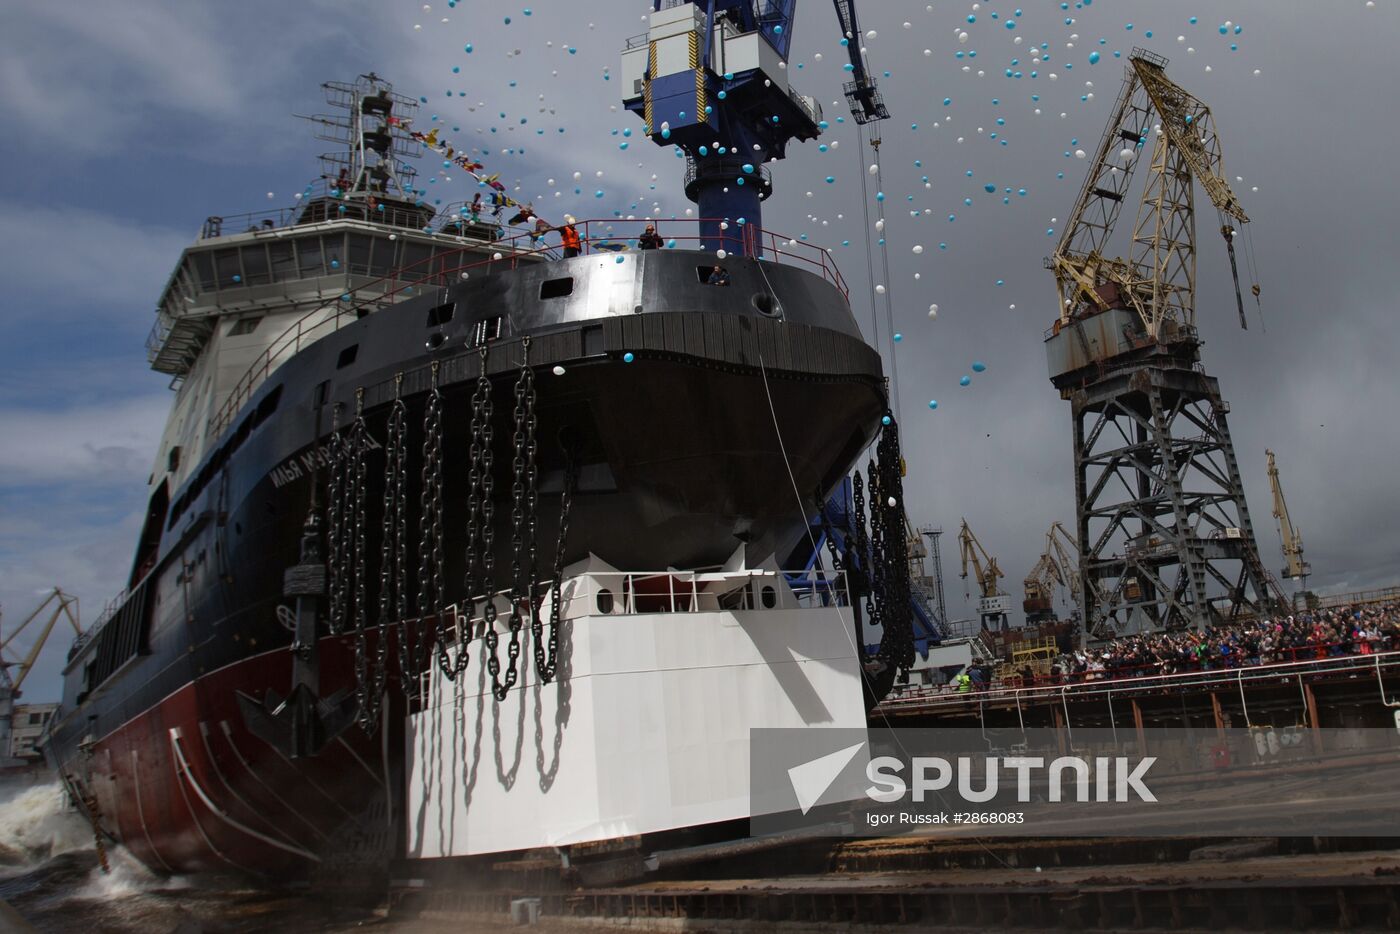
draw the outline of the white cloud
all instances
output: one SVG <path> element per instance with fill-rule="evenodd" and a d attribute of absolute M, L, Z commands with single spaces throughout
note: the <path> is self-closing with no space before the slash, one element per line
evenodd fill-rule
<path fill-rule="evenodd" d="M 118 315 L 142 331 L 150 326 L 161 290 L 184 247 L 194 241 L 195 229 L 186 234 L 114 216 L 30 205 L 10 205 L 0 217 L 0 277 L 11 284 L 4 308 L 6 323 L 11 324 L 29 317 L 49 314 L 53 306 L 68 307 L 81 304 L 83 316 Z M 148 309 L 144 314 L 134 311 L 133 307 Z"/>
<path fill-rule="evenodd" d="M 171 401 L 169 395 L 150 395 L 85 407 L 54 411 L 39 409 L 0 409 L 0 438 L 6 439 L 0 450 L 0 474 L 4 487 L 77 483 L 87 485 L 139 484 L 146 479 Z"/>

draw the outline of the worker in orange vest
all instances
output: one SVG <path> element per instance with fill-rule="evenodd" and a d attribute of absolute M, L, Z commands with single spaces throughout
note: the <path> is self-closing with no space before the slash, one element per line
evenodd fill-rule
<path fill-rule="evenodd" d="M 574 226 L 574 218 L 566 217 L 566 223 L 558 229 L 561 236 L 564 258 L 580 256 L 581 242 L 579 235 Z"/>

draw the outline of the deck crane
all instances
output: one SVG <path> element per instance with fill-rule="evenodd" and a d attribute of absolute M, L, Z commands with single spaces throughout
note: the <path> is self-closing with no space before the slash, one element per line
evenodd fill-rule
<path fill-rule="evenodd" d="M 973 569 L 979 592 L 978 612 L 984 630 L 1005 630 L 1009 628 L 1010 597 L 999 587 L 998 580 L 1005 576 L 998 564 L 996 558 L 989 555 L 971 530 L 964 517 L 958 537 L 961 557 L 961 578 L 968 579 L 969 564 Z"/>
<path fill-rule="evenodd" d="M 10 748 L 15 700 L 20 697 L 23 684 L 32 670 L 58 620 L 63 617 L 70 623 L 76 636 L 81 636 L 82 632 L 78 614 L 78 599 L 55 586 L 31 613 L 7 636 L 0 640 L 0 760 L 6 759 Z M 23 658 L 15 663 L 9 660 L 10 647 L 27 628 L 44 614 L 47 609 L 49 613 L 40 627 L 39 635 Z"/>
<path fill-rule="evenodd" d="M 1277 603 L 1277 590 L 1260 560 L 1218 381 L 1204 371 L 1196 322 L 1196 246 L 1194 188 L 1198 180 L 1217 211 L 1233 268 L 1235 231 L 1250 220 L 1226 180 L 1214 116 L 1207 105 L 1166 77 L 1166 59 L 1143 49 L 1132 50 L 1121 92 L 1054 255 L 1045 262 L 1056 278 L 1059 306 L 1045 339 L 1051 382 L 1072 407 L 1079 577 L 1083 603 L 1082 637 L 1099 642 L 1125 633 L 1204 628 L 1249 614 L 1268 614 Z M 1126 258 L 1109 258 L 1108 246 L 1137 165 L 1149 163 Z M 1237 278 L 1236 305 L 1244 322 Z"/>
<path fill-rule="evenodd" d="M 1023 607 L 1029 625 L 1054 618 L 1053 602 L 1055 587 L 1067 588 L 1076 613 L 1080 608 L 1080 593 L 1076 562 L 1073 556 L 1078 554 L 1078 543 L 1059 521 L 1055 521 L 1046 534 L 1046 545 L 1035 566 L 1023 581 L 1024 593 Z"/>
<path fill-rule="evenodd" d="M 1297 580 L 1302 586 L 1306 586 L 1306 578 L 1311 572 L 1311 566 L 1303 558 L 1303 543 L 1301 533 L 1292 523 L 1281 487 L 1274 452 L 1266 449 L 1268 472 L 1273 495 L 1273 515 L 1276 520 L 1282 544 L 1285 566 L 1282 573 L 1285 578 Z"/>
<path fill-rule="evenodd" d="M 673 147 L 686 158 L 685 195 L 699 207 L 701 248 L 751 256 L 760 255 L 761 204 L 772 192 L 772 180 L 764 164 L 784 158 L 787 142 L 813 140 L 827 127 L 818 102 L 789 86 L 787 66 L 797 0 L 654 0 L 648 32 L 629 40 L 621 56 L 624 105 L 643 119 L 646 131 L 656 144 Z M 834 0 L 851 63 L 845 93 L 859 124 L 888 116 L 862 55 L 854 0 Z"/>

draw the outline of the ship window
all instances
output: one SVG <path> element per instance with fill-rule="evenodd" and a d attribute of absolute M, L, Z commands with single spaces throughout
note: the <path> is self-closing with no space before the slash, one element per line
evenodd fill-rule
<path fill-rule="evenodd" d="M 242 285 L 242 273 L 238 248 L 217 251 L 214 255 L 219 288 L 234 288 Z"/>
<path fill-rule="evenodd" d="M 315 388 L 314 393 L 314 404 L 318 406 L 324 405 L 328 401 L 329 395 L 329 380 L 320 382 Z"/>
<path fill-rule="evenodd" d="M 309 237 L 298 241 L 297 246 L 299 258 L 300 272 L 302 277 L 320 276 L 324 274 L 324 270 L 320 239 L 316 237 Z"/>
<path fill-rule="evenodd" d="M 276 410 L 279 403 L 282 387 L 279 385 L 268 393 L 258 405 L 255 416 L 255 426 L 261 424 Z"/>
<path fill-rule="evenodd" d="M 386 238 L 373 238 L 370 268 L 370 274 L 376 277 L 385 277 L 395 268 L 395 255 L 399 244 Z"/>
<path fill-rule="evenodd" d="M 455 312 L 455 303 L 446 303 L 429 309 L 426 327 L 430 328 L 444 325 L 452 320 Z"/>
<path fill-rule="evenodd" d="M 353 234 L 348 237 L 348 243 L 347 256 L 350 273 L 360 275 L 370 275 L 370 258 L 372 238 L 366 235 Z"/>
<path fill-rule="evenodd" d="M 502 329 L 502 316 L 495 316 L 477 322 L 473 329 L 471 343 L 472 347 L 479 347 L 489 342 L 500 338 Z"/>
<path fill-rule="evenodd" d="M 400 278 L 409 281 L 419 281 L 429 277 L 431 273 L 431 259 L 432 251 L 430 245 L 410 242 L 405 244 L 400 262 L 401 269 Z"/>
<path fill-rule="evenodd" d="M 544 281 L 541 285 L 539 298 L 543 300 L 568 296 L 572 294 L 574 283 L 573 277 L 564 277 Z"/>
<path fill-rule="evenodd" d="M 276 241 L 268 245 L 270 258 L 271 280 L 276 281 L 298 278 L 293 243 L 285 241 Z"/>
<path fill-rule="evenodd" d="M 168 454 L 167 465 L 167 470 L 172 473 L 178 470 L 181 458 L 182 448 L 177 445 L 171 448 Z"/>
<path fill-rule="evenodd" d="M 356 359 L 358 350 L 358 343 L 345 348 L 340 352 L 336 366 L 338 370 L 354 363 Z"/>
<path fill-rule="evenodd" d="M 233 323 L 228 332 L 228 336 L 242 336 L 250 334 L 255 331 L 262 319 L 262 315 L 255 317 L 250 317 L 241 319 Z"/>
<path fill-rule="evenodd" d="M 588 357 L 605 353 L 605 339 L 604 330 L 601 325 L 589 325 L 582 328 L 583 354 Z"/>
<path fill-rule="evenodd" d="M 216 287 L 216 280 L 210 254 L 206 252 L 192 253 L 191 260 L 197 272 L 201 288 L 205 290 L 210 290 Z"/>
<path fill-rule="evenodd" d="M 260 243 L 256 245 L 245 246 L 241 249 L 243 266 L 244 283 L 251 286 L 268 284 L 270 277 L 268 261 L 265 245 Z"/>

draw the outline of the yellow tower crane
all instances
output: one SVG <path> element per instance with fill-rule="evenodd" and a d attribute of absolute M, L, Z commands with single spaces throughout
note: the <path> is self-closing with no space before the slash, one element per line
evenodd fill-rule
<path fill-rule="evenodd" d="M 1301 531 L 1292 524 L 1281 487 L 1274 451 L 1266 449 L 1269 477 L 1273 495 L 1273 513 L 1281 539 L 1285 565 L 1283 572 L 1284 577 L 1297 580 L 1305 587 L 1307 577 L 1311 572 L 1310 564 L 1304 560 Z"/>
<path fill-rule="evenodd" d="M 1080 610 L 1080 585 L 1077 566 L 1074 556 L 1078 554 L 1078 543 L 1059 521 L 1055 521 L 1047 532 L 1045 548 L 1036 564 L 1023 582 L 1024 592 L 1023 608 L 1027 616 L 1027 624 L 1037 623 L 1054 618 L 1053 601 L 1056 586 L 1068 589 L 1075 610 Z"/>
<path fill-rule="evenodd" d="M 77 612 L 78 599 L 55 587 L 47 595 L 34 611 L 27 616 L 12 633 L 0 639 L 0 763 L 9 757 L 15 700 L 20 696 L 22 686 L 33 668 L 49 636 L 60 617 L 66 618 L 77 636 L 82 634 Z M 17 662 L 11 662 L 8 657 L 11 644 L 26 628 L 43 614 L 46 609 L 50 610 L 37 638 L 23 658 Z"/>
<path fill-rule="evenodd" d="M 1010 597 L 998 586 L 998 579 L 1005 577 L 995 558 L 989 555 L 973 533 L 964 518 L 958 536 L 961 558 L 961 578 L 967 580 L 970 565 L 974 571 L 979 591 L 978 612 L 982 622 L 982 628 L 988 630 L 1006 630 L 1009 626 Z"/>

